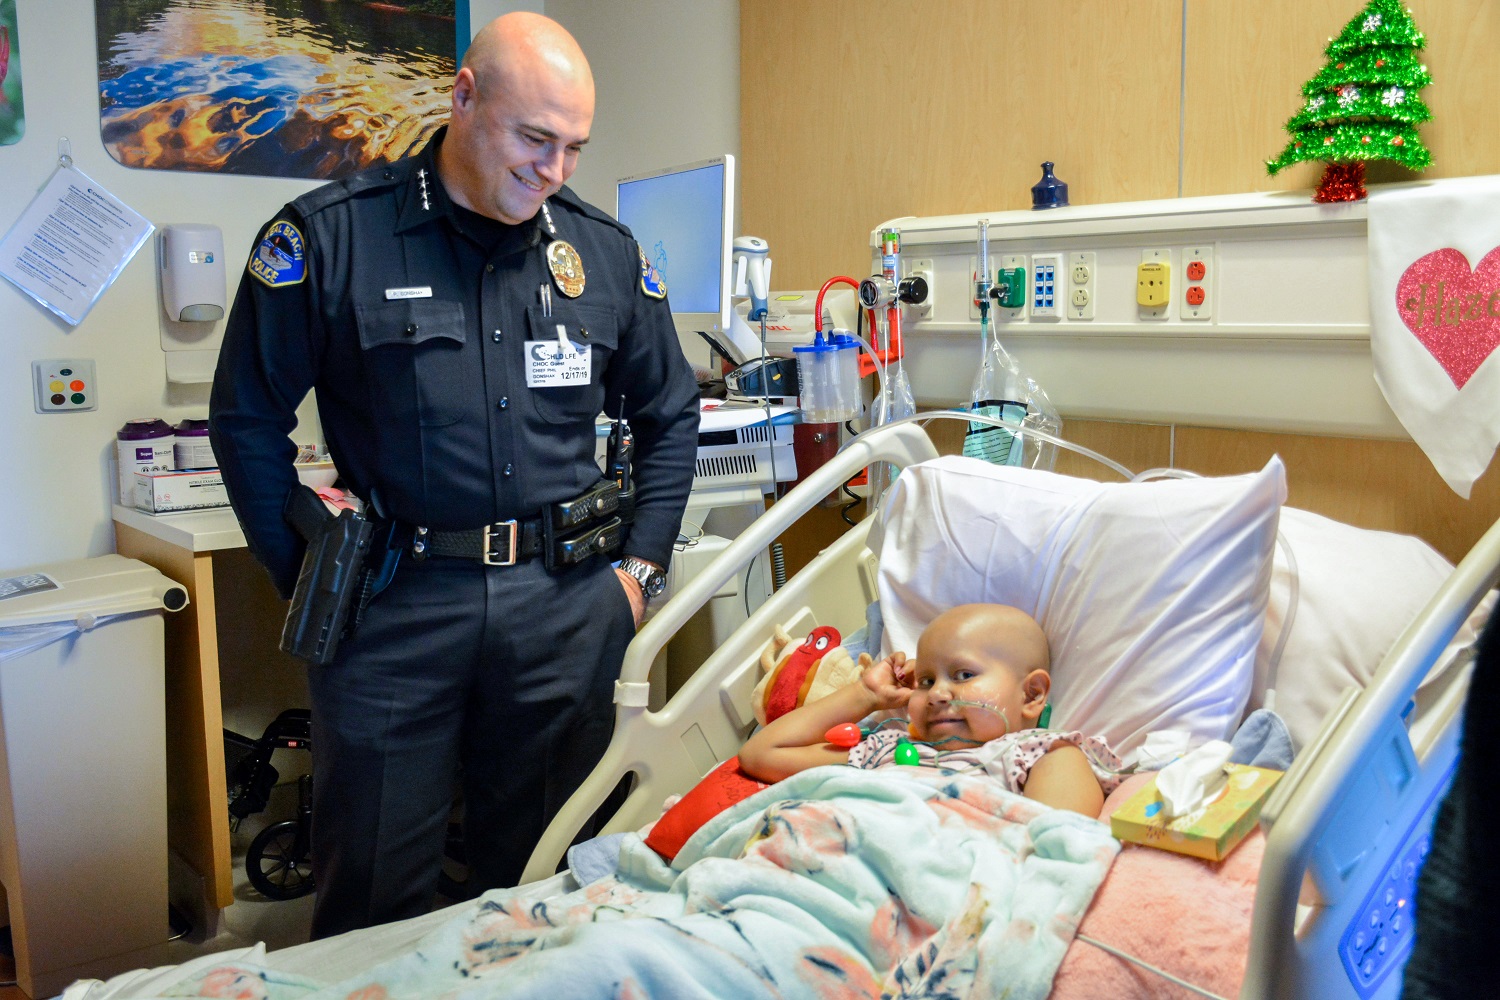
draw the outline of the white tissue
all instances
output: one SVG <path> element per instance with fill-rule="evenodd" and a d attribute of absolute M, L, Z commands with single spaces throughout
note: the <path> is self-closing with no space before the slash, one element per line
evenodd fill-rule
<path fill-rule="evenodd" d="M 1181 816 L 1200 807 L 1217 792 L 1225 779 L 1224 766 L 1228 761 L 1232 749 L 1229 743 L 1218 739 L 1204 744 L 1169 764 L 1158 773 L 1156 780 L 1156 787 L 1163 804 L 1163 812 L 1166 818 Z"/>
<path fill-rule="evenodd" d="M 1134 752 L 1133 761 L 1139 770 L 1159 770 L 1187 752 L 1194 735 L 1186 730 L 1159 730 L 1148 733 L 1140 747 Z"/>

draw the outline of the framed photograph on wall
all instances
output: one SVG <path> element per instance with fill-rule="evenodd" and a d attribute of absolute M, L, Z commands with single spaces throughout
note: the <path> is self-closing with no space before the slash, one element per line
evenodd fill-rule
<path fill-rule="evenodd" d="M 0 0 L 0 146 L 16 143 L 24 135 L 25 125 L 22 89 L 20 42 L 17 24 L 16 0 Z"/>
<path fill-rule="evenodd" d="M 337 179 L 374 164 L 402 159 L 422 147 L 447 119 L 457 49 L 455 10 L 456 0 L 95 0 L 101 136 L 105 149 L 121 164 L 137 168 L 325 179 Z"/>

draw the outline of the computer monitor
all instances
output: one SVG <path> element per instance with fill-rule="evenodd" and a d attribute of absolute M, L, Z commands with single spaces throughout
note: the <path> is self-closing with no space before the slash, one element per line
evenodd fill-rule
<path fill-rule="evenodd" d="M 618 180 L 616 217 L 631 229 L 649 260 L 664 277 L 679 339 L 691 358 L 706 357 L 707 345 L 694 331 L 707 331 L 721 339 L 731 319 L 731 258 L 734 227 L 734 156 L 726 154 L 715 158 L 659 169 Z"/>

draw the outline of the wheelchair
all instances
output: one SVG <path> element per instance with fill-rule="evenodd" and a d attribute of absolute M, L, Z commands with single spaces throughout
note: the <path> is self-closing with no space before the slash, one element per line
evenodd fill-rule
<path fill-rule="evenodd" d="M 257 740 L 224 729 L 231 827 L 236 830 L 243 819 L 264 810 L 280 775 L 270 761 L 275 749 L 311 750 L 310 711 L 290 708 L 280 713 Z M 252 839 L 246 851 L 245 866 L 250 884 L 266 898 L 279 901 L 298 898 L 316 890 L 310 855 L 312 777 L 306 774 L 298 777 L 298 804 L 295 818 L 269 824 Z M 444 867 L 436 890 L 449 900 L 462 901 L 475 895 L 467 884 L 461 822 L 450 822 L 444 848 Z"/>
<path fill-rule="evenodd" d="M 241 820 L 264 810 L 280 775 L 270 761 L 275 749 L 311 749 L 310 711 L 303 709 L 289 709 L 280 713 L 256 740 L 225 729 L 226 770 L 232 830 L 238 828 Z M 270 824 L 253 838 L 246 851 L 245 867 L 250 883 L 268 900 L 291 900 L 315 890 L 310 858 L 311 806 L 311 776 L 303 775 L 298 778 L 298 804 L 295 818 Z"/>

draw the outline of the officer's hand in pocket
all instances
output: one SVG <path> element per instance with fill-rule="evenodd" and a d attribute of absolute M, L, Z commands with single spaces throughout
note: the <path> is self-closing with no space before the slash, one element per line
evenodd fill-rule
<path fill-rule="evenodd" d="M 639 628 L 646 606 L 646 599 L 639 581 L 616 566 L 615 571 L 626 594 L 632 611 L 635 628 Z"/>

